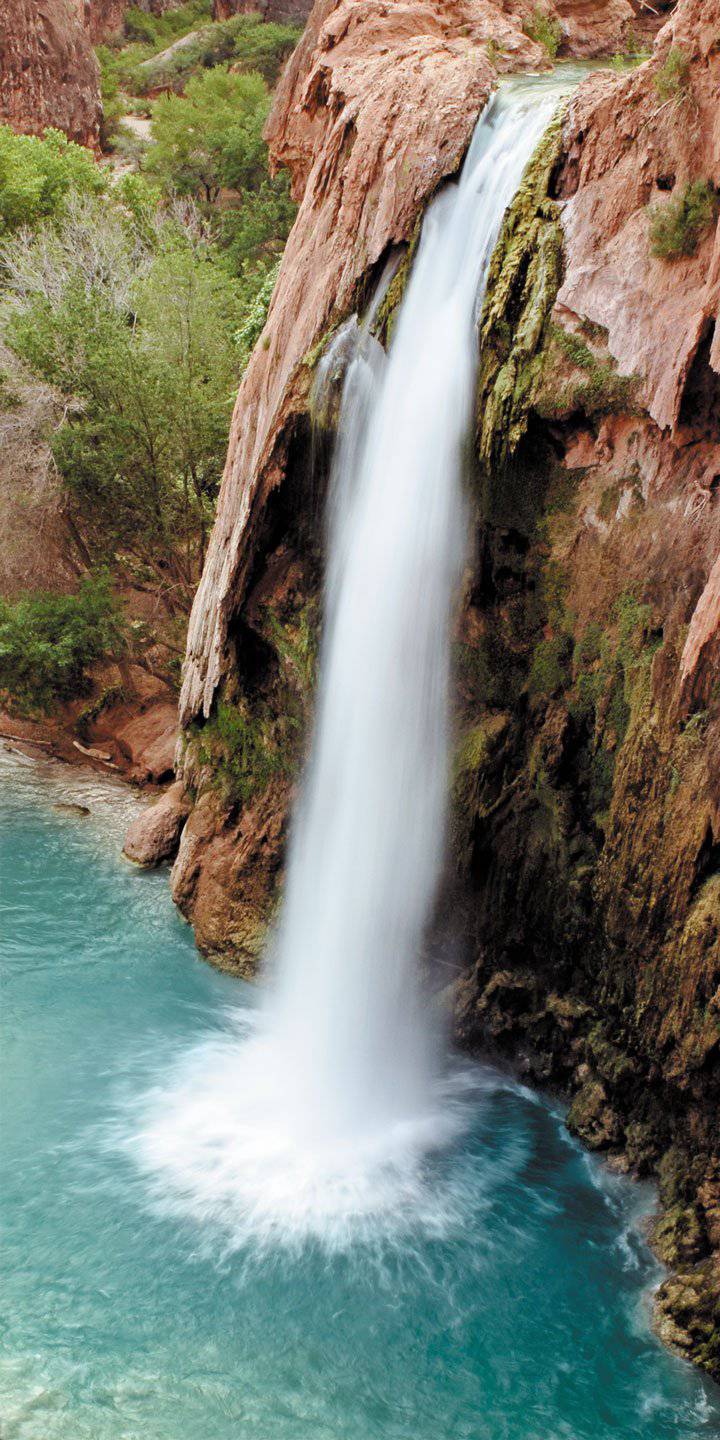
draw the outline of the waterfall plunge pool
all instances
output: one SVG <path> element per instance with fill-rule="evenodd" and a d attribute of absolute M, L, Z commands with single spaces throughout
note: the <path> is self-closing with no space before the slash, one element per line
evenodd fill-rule
<path fill-rule="evenodd" d="M 169 898 L 166 873 L 136 873 L 118 856 L 123 830 L 138 802 L 121 787 L 0 752 L 0 815 L 3 988 L 2 1095 L 3 1345 L 0 1360 L 0 1432 L 5 1440 L 614 1440 L 701 1440 L 720 1435 L 719 1392 L 657 1342 L 649 1329 L 649 1294 L 658 1274 L 639 1229 L 650 1192 L 608 1173 L 570 1139 L 554 1109 L 491 1068 L 475 1066 L 471 1121 L 462 1139 L 427 1162 L 429 1192 L 456 1198 L 450 1213 L 394 1237 L 377 1234 L 330 1254 L 310 1240 L 294 1249 L 234 1245 L 225 1224 L 159 1213 L 151 1192 L 112 1139 L 128 1095 L 141 1094 L 202 1031 L 221 1036 L 238 1001 L 253 1013 L 253 992 L 202 963 Z M 52 809 L 57 801 L 86 804 L 90 817 Z"/>

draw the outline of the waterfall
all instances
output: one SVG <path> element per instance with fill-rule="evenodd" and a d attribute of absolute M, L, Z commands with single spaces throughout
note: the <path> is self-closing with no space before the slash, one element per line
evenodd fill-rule
<path fill-rule="evenodd" d="M 270 965 L 270 983 L 249 1031 L 247 1015 L 233 1020 L 229 1032 L 203 1040 L 146 1097 L 133 1134 L 134 1154 L 164 1207 L 216 1218 L 239 1239 L 321 1237 L 334 1244 L 381 1219 L 437 1218 L 437 1198 L 424 1181 L 428 1153 L 447 1142 L 459 1123 L 459 1103 L 421 982 L 421 957 L 444 863 L 449 782 L 451 624 L 465 552 L 464 459 L 471 434 L 477 354 L 477 320 L 488 268 L 503 216 L 563 87 L 537 78 L 505 87 L 490 103 L 479 123 L 458 182 L 446 185 L 430 205 L 388 355 L 362 326 L 345 382 L 331 490 L 325 620 L 314 740 L 291 838 L 285 899 Z"/>

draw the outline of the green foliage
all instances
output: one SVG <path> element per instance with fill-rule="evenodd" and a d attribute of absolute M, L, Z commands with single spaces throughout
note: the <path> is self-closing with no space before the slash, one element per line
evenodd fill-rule
<path fill-rule="evenodd" d="M 59 216 L 69 194 L 100 194 L 105 188 L 105 177 L 88 150 L 70 141 L 59 130 L 47 129 L 43 138 L 15 134 L 8 126 L 0 125 L 0 234 L 12 232 L 24 225 L 34 225 L 43 219 Z"/>
<path fill-rule="evenodd" d="M 245 314 L 242 325 L 235 334 L 235 339 L 244 369 L 267 321 L 268 312 L 279 270 L 279 263 L 268 271 Z"/>
<path fill-rule="evenodd" d="M 102 117 L 100 138 L 103 150 L 109 149 L 118 132 L 119 123 L 125 111 L 125 101 L 120 89 L 120 83 L 112 53 L 106 46 L 99 46 L 96 51 L 100 69 L 100 82 L 102 105 Z"/>
<path fill-rule="evenodd" d="M 651 52 L 644 47 L 640 38 L 632 27 L 629 27 L 625 35 L 625 48 L 623 52 L 613 56 L 611 62 L 614 69 L 621 72 L 639 65 L 650 57 Z"/>
<path fill-rule="evenodd" d="M 556 57 L 562 40 L 562 29 L 560 23 L 545 11 L 542 6 L 536 4 L 531 18 L 524 23 L 523 28 L 528 37 L 544 47 L 553 61 Z"/>
<path fill-rule="evenodd" d="M 718 213 L 718 195 L 708 182 L 698 180 L 687 185 L 679 195 L 670 199 L 666 204 L 651 207 L 650 218 L 650 236 L 651 250 L 654 256 L 668 261 L 695 254 L 702 235 L 714 222 Z"/>
<path fill-rule="evenodd" d="M 33 241 L 22 235 L 23 257 L 5 253 L 17 266 L 13 304 L 5 320 L 6 341 L 33 373 L 81 403 L 69 407 L 67 420 L 52 438 L 52 450 L 62 477 L 85 515 L 95 552 L 107 560 L 120 553 L 161 568 L 170 603 L 186 604 L 201 566 L 226 450 L 228 425 L 239 368 L 235 334 L 243 314 L 241 290 L 218 262 L 212 245 L 169 220 L 157 222 L 149 235 L 124 210 L 115 212 L 97 206 L 71 218 L 50 237 L 41 231 Z M 150 200 L 133 186 L 139 214 Z"/>
<path fill-rule="evenodd" d="M 25 706 L 47 710 L 55 703 L 71 697 L 86 688 L 89 668 L 98 657 L 123 648 L 123 633 L 119 612 L 106 572 L 84 579 L 76 595 L 57 595 L 41 592 L 26 596 L 12 603 L 0 601 L 0 685 Z"/>
<path fill-rule="evenodd" d="M 188 2 L 176 8 L 170 8 L 161 14 L 154 14 L 132 7 L 125 12 L 124 27 L 125 36 L 130 40 L 140 41 L 157 49 L 170 43 L 193 30 L 197 25 L 210 18 L 212 13 L 212 0 L 186 0 Z"/>
<path fill-rule="evenodd" d="M 598 622 L 591 622 L 587 627 L 576 645 L 575 654 L 576 662 L 580 665 L 591 664 L 600 659 L 603 635 L 603 628 Z"/>
<path fill-rule="evenodd" d="M 243 191 L 259 186 L 267 177 L 266 145 L 262 137 L 271 99 L 265 81 L 257 74 L 232 74 L 223 66 L 193 78 L 188 84 L 185 96 L 164 95 L 153 105 L 153 132 L 155 143 L 147 159 L 147 170 L 158 177 L 168 188 L 181 194 L 198 195 L 210 202 L 216 201 L 222 187 Z"/>
<path fill-rule="evenodd" d="M 231 272 L 238 275 L 245 273 L 246 267 L 269 266 L 275 271 L 286 240 L 295 219 L 297 209 L 291 198 L 287 173 L 283 171 L 273 178 L 267 177 L 258 185 L 241 193 L 237 207 L 223 210 L 220 222 L 220 242 Z"/>
<path fill-rule="evenodd" d="M 141 94 L 153 89 L 164 88 L 181 91 L 192 76 L 223 64 L 230 64 L 234 72 L 260 73 L 270 87 L 276 84 L 282 66 L 295 47 L 300 33 L 296 27 L 271 23 L 263 23 L 258 15 L 237 15 L 226 21 L 202 28 L 181 46 L 135 66 L 134 75 L 136 87 Z"/>
<path fill-rule="evenodd" d="M 666 102 L 674 99 L 679 100 L 686 97 L 690 90 L 690 61 L 685 51 L 679 46 L 672 46 L 663 64 L 657 72 L 654 78 L 655 87 L 660 98 Z"/>

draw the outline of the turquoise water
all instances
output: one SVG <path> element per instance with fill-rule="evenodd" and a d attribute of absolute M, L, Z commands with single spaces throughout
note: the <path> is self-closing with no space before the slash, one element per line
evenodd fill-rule
<path fill-rule="evenodd" d="M 128 1156 L 113 1147 L 119 1107 L 200 1033 L 227 1031 L 230 1006 L 252 1006 L 252 992 L 201 963 L 168 897 L 167 875 L 136 873 L 119 858 L 119 840 L 135 803 L 124 790 L 0 754 L 1 887 L 3 970 L 3 1271 L 0 1433 L 4 1440 L 485 1440 L 691 1440 L 720 1435 L 719 1393 L 657 1343 L 649 1330 L 649 1292 L 658 1275 L 639 1233 L 648 1194 L 607 1172 L 576 1147 L 551 1109 L 506 1077 L 479 1066 L 474 1072 L 471 1128 L 453 1151 L 432 1161 L 429 1187 L 458 1200 L 451 1221 L 439 1228 L 410 1224 L 401 1238 L 325 1255 L 316 1245 L 271 1255 L 230 1247 L 220 1230 L 158 1214 Z M 70 799 L 90 805 L 88 819 L 53 810 L 53 802 Z"/>

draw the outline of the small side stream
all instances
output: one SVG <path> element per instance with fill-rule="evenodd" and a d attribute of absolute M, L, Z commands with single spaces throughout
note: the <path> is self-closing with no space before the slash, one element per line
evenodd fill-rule
<path fill-rule="evenodd" d="M 121 836 L 137 800 L 124 788 L 54 766 L 31 763 L 0 749 L 0 905 L 2 920 L 2 1095 L 3 1345 L 0 1360 L 0 1433 L 5 1440 L 471 1440 L 703 1440 L 720 1435 L 719 1392 L 657 1342 L 649 1329 L 649 1292 L 658 1275 L 639 1230 L 650 1192 L 609 1174 L 568 1137 L 558 1115 L 521 1086 L 485 1066 L 472 1070 L 472 1124 L 456 1147 L 428 1161 L 430 1187 L 443 1203 L 440 1224 L 364 1240 L 330 1256 L 309 1243 L 273 1254 L 237 1240 L 223 1218 L 200 1226 L 164 1213 L 113 1142 L 126 1099 L 141 1093 L 199 1033 L 224 1034 L 240 995 L 252 1017 L 253 993 L 204 965 L 169 900 L 166 874 L 137 873 L 119 857 Z M 88 805 L 90 816 L 52 809 L 64 801 Z"/>

